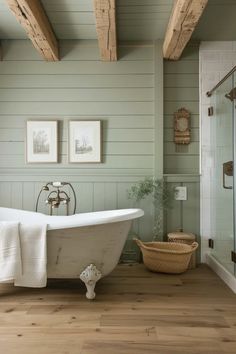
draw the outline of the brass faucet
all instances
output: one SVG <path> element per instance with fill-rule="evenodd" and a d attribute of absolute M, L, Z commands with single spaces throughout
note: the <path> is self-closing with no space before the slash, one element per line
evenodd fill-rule
<path fill-rule="evenodd" d="M 47 197 L 45 201 L 45 205 L 46 203 L 50 208 L 50 215 L 52 215 L 53 211 L 53 209 L 58 209 L 61 204 L 66 205 L 67 215 L 69 215 L 69 208 L 70 198 L 66 192 L 60 189 L 64 188 L 64 186 L 68 185 L 71 189 L 73 193 L 74 199 L 74 207 L 73 214 L 75 214 L 76 208 L 76 195 L 74 189 L 70 183 L 68 182 L 48 182 L 47 184 L 42 187 L 38 195 L 36 203 L 35 211 L 37 212 L 38 210 L 39 199 L 42 192 L 45 191 L 50 191 Z M 51 190 L 51 191 L 49 187 L 54 188 L 56 189 Z"/>

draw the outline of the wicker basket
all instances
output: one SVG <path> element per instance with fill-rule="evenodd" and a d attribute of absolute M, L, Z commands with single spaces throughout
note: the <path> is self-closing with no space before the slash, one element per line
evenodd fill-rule
<path fill-rule="evenodd" d="M 182 273 L 186 271 L 188 267 L 192 253 L 198 248 L 198 243 L 193 241 L 192 246 L 180 243 L 158 242 L 146 242 L 144 243 L 138 239 L 134 239 L 134 240 L 140 248 L 142 252 L 145 266 L 150 270 L 156 272 L 177 274 Z"/>
<path fill-rule="evenodd" d="M 196 240 L 196 236 L 192 233 L 186 233 L 182 231 L 178 231 L 174 232 L 168 233 L 168 242 L 171 242 L 182 243 L 190 245 Z M 193 269 L 196 268 L 196 254 L 197 253 L 193 252 L 188 267 L 189 269 Z"/>

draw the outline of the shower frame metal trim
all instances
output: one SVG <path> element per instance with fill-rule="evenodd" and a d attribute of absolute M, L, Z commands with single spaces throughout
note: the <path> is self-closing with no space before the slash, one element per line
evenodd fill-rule
<path fill-rule="evenodd" d="M 236 66 L 234 66 L 219 82 L 209 91 L 206 93 L 207 97 L 211 97 L 214 91 L 224 83 L 236 70 Z"/>

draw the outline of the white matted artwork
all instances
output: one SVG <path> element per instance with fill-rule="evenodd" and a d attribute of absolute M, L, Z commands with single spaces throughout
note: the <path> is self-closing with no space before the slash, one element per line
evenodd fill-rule
<path fill-rule="evenodd" d="M 26 126 L 26 163 L 56 163 L 58 160 L 58 150 L 57 152 L 58 144 L 58 121 L 34 121 L 27 121 Z"/>
<path fill-rule="evenodd" d="M 89 120 L 85 121 L 79 120 L 81 121 L 69 121 L 69 134 L 68 138 L 69 148 L 69 163 L 101 163 L 101 121 L 95 121 Z"/>

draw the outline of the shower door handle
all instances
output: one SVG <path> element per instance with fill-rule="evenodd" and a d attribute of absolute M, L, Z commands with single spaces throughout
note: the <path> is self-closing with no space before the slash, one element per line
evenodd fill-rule
<path fill-rule="evenodd" d="M 233 161 L 229 161 L 224 163 L 223 164 L 223 188 L 226 189 L 233 189 L 233 187 L 231 186 L 226 186 L 225 176 L 233 176 Z"/>

